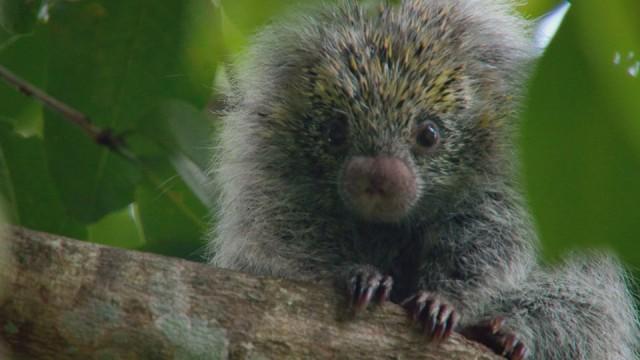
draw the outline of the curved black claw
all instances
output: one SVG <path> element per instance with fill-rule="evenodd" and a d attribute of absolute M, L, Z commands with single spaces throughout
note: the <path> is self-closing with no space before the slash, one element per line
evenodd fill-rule
<path fill-rule="evenodd" d="M 493 350 L 497 354 L 504 356 L 510 360 L 523 360 L 527 358 L 528 354 L 528 350 L 525 345 L 521 342 L 516 335 L 503 329 L 505 320 L 501 317 L 497 317 L 493 319 L 476 325 L 468 326 L 462 329 L 461 334 L 471 340 L 479 342 Z"/>
<path fill-rule="evenodd" d="M 413 321 L 420 324 L 424 333 L 433 341 L 444 341 L 449 337 L 458 324 L 459 316 L 454 307 L 442 298 L 432 293 L 421 291 L 402 302 L 402 306 L 407 310 Z"/>
<path fill-rule="evenodd" d="M 347 283 L 348 291 L 350 298 L 350 305 L 356 313 L 368 307 L 371 302 L 382 303 L 386 302 L 389 298 L 393 284 L 393 279 L 389 276 L 384 276 L 374 268 L 369 266 L 360 266 L 351 270 L 348 275 Z"/>

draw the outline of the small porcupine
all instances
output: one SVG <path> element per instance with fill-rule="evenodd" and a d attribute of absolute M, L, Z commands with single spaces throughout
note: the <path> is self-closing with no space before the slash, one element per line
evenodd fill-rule
<path fill-rule="evenodd" d="M 496 0 L 406 0 L 397 5 L 382 5 L 378 11 L 348 1 L 318 10 L 315 15 L 267 28 L 254 42 L 233 86 L 221 131 L 215 175 L 220 191 L 218 223 L 211 235 L 212 264 L 257 274 L 305 280 L 336 279 L 345 286 L 355 311 L 387 299 L 402 304 L 432 339 L 443 339 L 455 330 L 512 359 L 635 359 L 638 330 L 634 307 L 622 268 L 607 254 L 574 255 L 554 269 L 541 268 L 537 258 L 537 240 L 515 181 L 513 135 L 519 99 L 535 51 L 524 20 L 518 17 L 508 2 Z"/>

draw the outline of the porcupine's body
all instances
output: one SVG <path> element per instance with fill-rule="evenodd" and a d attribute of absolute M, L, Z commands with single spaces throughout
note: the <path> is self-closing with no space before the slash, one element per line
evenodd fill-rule
<path fill-rule="evenodd" d="M 338 278 L 347 284 L 357 309 L 378 298 L 401 302 L 433 337 L 446 337 L 453 327 L 469 337 L 482 342 L 510 358 L 557 359 L 634 359 L 637 336 L 636 318 L 623 273 L 615 261 L 606 255 L 575 256 L 555 269 L 541 269 L 537 262 L 537 241 L 514 181 L 512 138 L 514 114 L 533 51 L 524 23 L 505 2 L 485 0 L 406 0 L 401 4 L 370 11 L 351 3 L 321 10 L 316 15 L 273 27 L 258 36 L 233 91 L 221 134 L 216 178 L 221 190 L 219 222 L 212 234 L 213 265 L 264 275 L 306 280 Z"/>

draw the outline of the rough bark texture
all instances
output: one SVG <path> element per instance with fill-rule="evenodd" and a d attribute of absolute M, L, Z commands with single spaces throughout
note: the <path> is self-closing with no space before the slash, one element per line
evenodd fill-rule
<path fill-rule="evenodd" d="M 17 228 L 12 228 L 5 240 L 6 246 L 0 259 L 0 336 L 5 344 L 0 346 L 15 359 L 298 359 L 306 358 L 369 359 L 428 359 L 493 360 L 500 359 L 479 345 L 469 342 L 454 334 L 453 338 L 439 346 L 428 344 L 418 331 L 413 331 L 401 308 L 390 303 L 354 319 L 344 314 L 344 299 L 331 287 L 250 276 L 213 268 L 207 265 L 138 252 L 110 248 Z"/>

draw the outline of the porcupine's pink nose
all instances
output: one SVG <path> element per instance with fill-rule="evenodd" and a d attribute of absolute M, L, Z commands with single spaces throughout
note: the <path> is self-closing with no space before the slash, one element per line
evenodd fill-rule
<path fill-rule="evenodd" d="M 416 179 L 414 174 L 402 160 L 392 157 L 383 156 L 371 157 L 356 156 L 347 161 L 342 179 L 346 201 L 351 208 L 362 217 L 367 220 L 383 222 L 396 222 L 406 215 L 415 201 L 416 195 Z"/>

